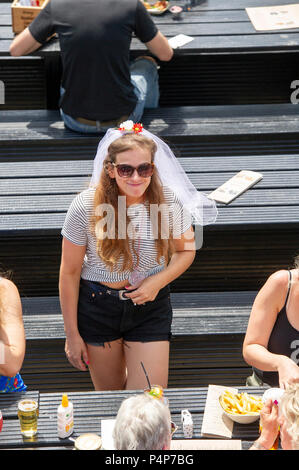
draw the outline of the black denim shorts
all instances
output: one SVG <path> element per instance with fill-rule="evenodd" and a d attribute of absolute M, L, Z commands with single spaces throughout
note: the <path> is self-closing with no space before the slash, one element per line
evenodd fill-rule
<path fill-rule="evenodd" d="M 172 308 L 170 301 L 170 291 L 169 286 L 162 288 L 159 292 L 155 300 L 148 302 L 144 305 L 134 305 L 131 299 L 127 300 L 121 300 L 117 297 L 106 293 L 107 288 L 96 282 L 81 280 L 80 287 L 78 305 L 78 327 L 80 335 L 86 343 L 99 346 L 103 346 L 105 342 L 109 342 L 119 339 L 126 341 L 142 342 L 163 341 L 170 341 L 171 337 Z"/>

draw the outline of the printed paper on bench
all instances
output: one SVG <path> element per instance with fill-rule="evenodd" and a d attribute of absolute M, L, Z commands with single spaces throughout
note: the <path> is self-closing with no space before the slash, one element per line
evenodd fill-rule
<path fill-rule="evenodd" d="M 230 439 L 232 436 L 234 422 L 228 417 L 224 414 L 219 401 L 219 397 L 227 390 L 234 394 L 238 394 L 238 389 L 227 387 L 215 385 L 209 385 L 203 419 L 201 433 L 202 436 L 209 437 L 215 437 L 226 438 Z"/>
<path fill-rule="evenodd" d="M 207 196 L 215 201 L 227 204 L 239 196 L 263 178 L 263 175 L 260 173 L 246 170 L 242 170 L 231 178 L 226 182 L 211 193 Z"/>
<path fill-rule="evenodd" d="M 299 27 L 299 4 L 290 4 L 286 5 L 282 5 L 267 7 L 246 8 L 246 11 L 254 27 L 257 31 L 276 30 L 286 29 L 297 28 Z"/>
<path fill-rule="evenodd" d="M 180 34 L 168 40 L 168 41 L 170 45 L 173 49 L 180 47 L 194 40 L 195 39 L 190 36 L 189 36 L 182 34 Z"/>

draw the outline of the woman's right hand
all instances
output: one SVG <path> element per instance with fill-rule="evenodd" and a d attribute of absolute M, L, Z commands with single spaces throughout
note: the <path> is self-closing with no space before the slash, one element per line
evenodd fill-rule
<path fill-rule="evenodd" d="M 299 382 L 299 368 L 293 360 L 285 356 L 282 356 L 279 361 L 278 369 L 279 381 L 279 387 L 285 389 L 287 388 L 288 384 Z"/>
<path fill-rule="evenodd" d="M 87 349 L 86 345 L 82 338 L 79 334 L 74 334 L 66 337 L 65 348 L 65 352 L 68 359 L 71 364 L 76 368 L 85 372 L 87 369 L 85 364 L 89 364 Z"/>
<path fill-rule="evenodd" d="M 260 417 L 261 435 L 258 440 L 265 448 L 270 449 L 273 445 L 277 437 L 279 429 L 278 420 L 278 407 L 276 403 L 269 399 L 264 405 L 260 413 Z"/>

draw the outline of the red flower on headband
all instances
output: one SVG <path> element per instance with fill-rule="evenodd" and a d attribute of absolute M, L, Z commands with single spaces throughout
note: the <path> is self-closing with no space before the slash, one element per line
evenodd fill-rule
<path fill-rule="evenodd" d="M 142 132 L 143 128 L 143 125 L 140 123 L 136 123 L 135 125 L 134 123 L 133 130 L 135 133 L 139 133 Z"/>
<path fill-rule="evenodd" d="M 136 134 L 140 133 L 143 129 L 143 125 L 140 123 L 133 123 L 133 121 L 129 120 L 120 124 L 120 126 L 118 129 L 119 131 L 128 132 L 133 132 Z"/>

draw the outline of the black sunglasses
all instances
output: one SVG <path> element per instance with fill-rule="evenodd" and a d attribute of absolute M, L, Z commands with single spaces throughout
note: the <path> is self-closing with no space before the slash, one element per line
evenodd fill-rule
<path fill-rule="evenodd" d="M 112 163 L 112 165 L 116 167 L 118 175 L 123 178 L 127 178 L 132 177 L 136 169 L 139 176 L 145 178 L 151 177 L 153 175 L 154 167 L 154 163 L 145 163 L 141 164 L 137 167 L 134 167 L 130 165 L 126 164 L 118 164 Z"/>

